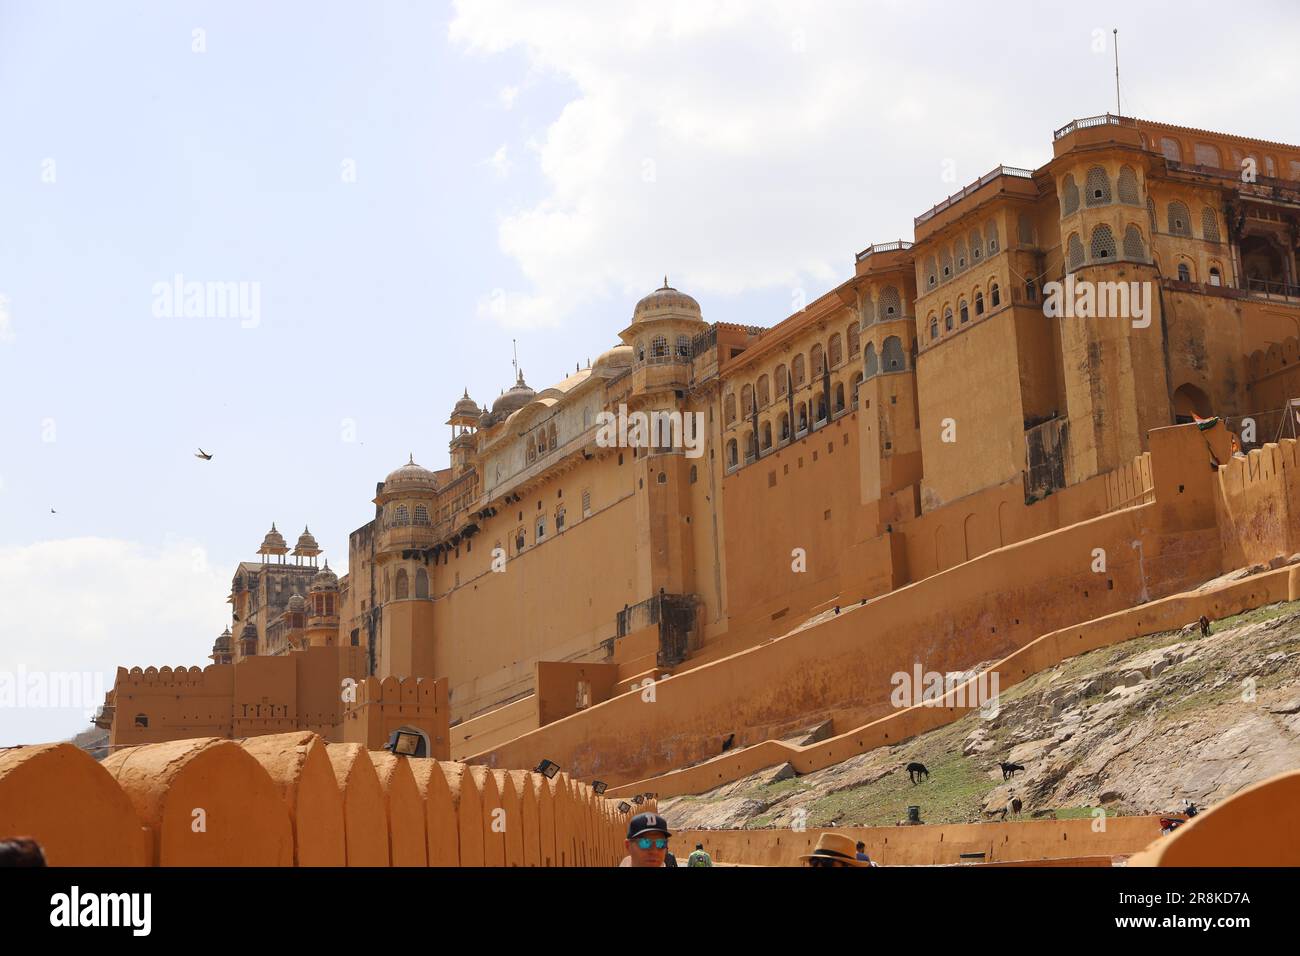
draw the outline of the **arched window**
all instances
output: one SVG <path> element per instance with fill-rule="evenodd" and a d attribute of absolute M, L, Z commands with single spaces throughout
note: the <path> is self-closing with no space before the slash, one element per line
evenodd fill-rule
<path fill-rule="evenodd" d="M 783 364 L 779 364 L 776 368 L 774 375 L 775 376 L 776 396 L 781 398 L 787 394 L 789 384 L 787 367 Z"/>
<path fill-rule="evenodd" d="M 946 281 L 953 275 L 953 263 L 951 250 L 946 247 L 940 251 L 941 281 Z"/>
<path fill-rule="evenodd" d="M 1069 237 L 1067 243 L 1067 270 L 1071 272 L 1083 265 L 1084 255 L 1082 243 L 1077 233 L 1072 233 Z"/>
<path fill-rule="evenodd" d="M 1131 166 L 1126 165 L 1121 168 L 1118 178 L 1118 198 L 1121 203 L 1133 205 L 1139 205 L 1139 195 L 1137 178 L 1135 171 Z"/>
<path fill-rule="evenodd" d="M 746 419 L 750 418 L 754 410 L 754 397 L 753 386 L 746 384 L 742 387 L 741 396 L 741 415 Z"/>
<path fill-rule="evenodd" d="M 845 407 L 845 393 L 843 383 L 837 383 L 834 391 L 835 399 L 834 410 L 837 412 L 843 411 Z"/>
<path fill-rule="evenodd" d="M 1216 266 L 1209 269 L 1209 285 L 1218 287 L 1222 285 L 1222 277 L 1221 270 Z"/>
<path fill-rule="evenodd" d="M 1126 227 L 1123 244 L 1124 256 L 1128 260 L 1141 261 L 1146 261 L 1144 241 L 1139 228 L 1135 224 L 1131 224 Z"/>
<path fill-rule="evenodd" d="M 758 456 L 758 442 L 757 437 L 754 431 L 751 429 L 746 432 L 745 446 L 746 448 L 746 462 L 751 461 Z"/>
<path fill-rule="evenodd" d="M 945 331 L 951 331 L 954 327 L 953 313 L 950 307 L 946 307 L 944 313 L 944 325 Z"/>
<path fill-rule="evenodd" d="M 1167 208 L 1168 230 L 1170 234 L 1180 236 L 1191 237 L 1190 218 L 1186 205 L 1179 201 L 1174 201 L 1169 203 Z"/>
<path fill-rule="evenodd" d="M 970 233 L 970 244 L 972 261 L 979 261 L 982 257 L 982 240 L 981 235 L 978 229 L 973 229 Z"/>
<path fill-rule="evenodd" d="M 798 421 L 797 429 L 799 433 L 806 431 L 808 427 L 807 406 L 806 402 L 800 402 L 797 407 Z"/>
<path fill-rule="evenodd" d="M 1110 181 L 1105 169 L 1100 166 L 1093 166 L 1088 170 L 1086 178 L 1086 185 L 1085 206 L 1095 206 L 1109 204 L 1112 198 Z"/>
<path fill-rule="evenodd" d="M 882 344 L 882 350 L 883 366 L 885 371 L 897 371 L 905 369 L 906 365 L 901 341 L 898 336 L 889 336 Z"/>
<path fill-rule="evenodd" d="M 521 527 L 516 531 L 515 542 L 516 552 L 520 552 L 526 547 L 526 535 L 525 530 Z"/>
<path fill-rule="evenodd" d="M 1000 306 L 1000 289 L 998 284 L 995 281 L 991 286 L 990 292 L 991 306 L 995 308 Z"/>
<path fill-rule="evenodd" d="M 1067 174 L 1062 183 L 1061 200 L 1062 218 L 1074 214 L 1079 209 L 1079 191 L 1072 174 Z"/>
<path fill-rule="evenodd" d="M 790 422 L 789 413 L 782 411 L 779 417 L 779 440 L 783 442 L 789 440 L 790 436 Z"/>
<path fill-rule="evenodd" d="M 1147 202 L 1147 206 L 1150 229 L 1154 236 L 1158 231 L 1157 218 L 1154 200 L 1148 197 Z"/>
<path fill-rule="evenodd" d="M 816 420 L 818 424 L 824 423 L 828 417 L 828 409 L 825 395 L 819 395 L 816 400 Z"/>
<path fill-rule="evenodd" d="M 1018 217 L 1018 240 L 1021 246 L 1032 246 L 1034 241 L 1033 226 L 1030 217 L 1024 213 L 1020 213 Z"/>
<path fill-rule="evenodd" d="M 653 358 L 664 358 L 668 357 L 668 347 L 667 340 L 665 336 L 660 335 L 653 338 L 651 344 L 651 353 Z"/>
<path fill-rule="evenodd" d="M 555 526 L 557 533 L 558 533 L 564 529 L 566 520 L 566 511 L 565 506 L 561 505 L 556 508 L 555 515 Z"/>
<path fill-rule="evenodd" d="M 863 370 L 866 378 L 870 378 L 877 374 L 879 370 L 878 365 L 878 358 L 875 349 L 874 343 L 868 342 L 864 350 L 864 359 Z"/>
<path fill-rule="evenodd" d="M 861 326 L 865 328 L 876 320 L 875 311 L 875 305 L 869 292 L 864 292 L 861 299 L 860 304 L 859 314 Z"/>
<path fill-rule="evenodd" d="M 762 423 L 762 450 L 770 449 L 772 445 L 772 430 L 771 423 L 766 421 Z"/>
<path fill-rule="evenodd" d="M 425 599 L 429 598 L 429 580 L 427 571 L 423 568 L 418 568 L 415 577 L 415 597 Z"/>
<path fill-rule="evenodd" d="M 1194 164 L 1216 168 L 1221 168 L 1222 161 L 1220 153 L 1217 147 L 1211 144 L 1201 143 L 1194 143 Z"/>
<path fill-rule="evenodd" d="M 955 243 L 954 252 L 957 273 L 963 272 L 969 265 L 968 251 L 965 239 L 959 237 Z"/>
<path fill-rule="evenodd" d="M 999 247 L 998 228 L 995 220 L 990 220 L 986 226 L 986 240 L 987 252 L 989 256 L 995 255 Z"/>
<path fill-rule="evenodd" d="M 1169 137 L 1161 137 L 1161 150 L 1166 159 L 1177 162 L 1181 162 L 1182 157 L 1181 152 L 1181 147 L 1178 141 Z"/>
<path fill-rule="evenodd" d="M 769 377 L 765 374 L 758 378 L 756 389 L 756 398 L 759 408 L 764 408 L 769 404 L 770 398 L 770 394 Z"/>
<path fill-rule="evenodd" d="M 969 310 L 966 300 L 960 300 L 958 309 L 959 313 L 959 320 L 963 325 L 969 321 Z"/>
<path fill-rule="evenodd" d="M 640 362 L 645 360 L 645 346 L 643 341 L 638 341 L 636 344 L 636 349 L 637 361 Z"/>
<path fill-rule="evenodd" d="M 429 513 L 427 508 L 423 503 L 415 506 L 414 511 L 413 524 L 421 526 L 429 526 L 431 523 Z"/>
<path fill-rule="evenodd" d="M 939 336 L 939 326 L 937 317 L 932 316 L 929 327 L 931 340 L 937 339 Z"/>
<path fill-rule="evenodd" d="M 680 360 L 689 360 L 691 357 L 691 342 L 689 337 L 685 335 L 678 335 L 676 341 L 676 357 Z"/>
<path fill-rule="evenodd" d="M 857 322 L 851 322 L 848 327 L 847 332 L 847 337 L 849 349 L 849 356 L 850 360 L 856 359 L 860 353 L 861 349 L 860 334 L 859 326 Z"/>
<path fill-rule="evenodd" d="M 932 256 L 927 258 L 925 266 L 925 274 L 928 287 L 932 288 L 936 286 L 938 279 L 938 272 L 935 258 Z"/>
<path fill-rule="evenodd" d="M 409 581 L 406 569 L 399 569 L 396 574 L 395 583 L 395 599 L 400 600 L 409 598 Z"/>
<path fill-rule="evenodd" d="M 842 350 L 842 339 L 839 333 L 833 333 L 828 342 L 828 359 L 830 368 L 834 369 L 839 367 L 843 360 Z"/>
<path fill-rule="evenodd" d="M 891 285 L 886 287 L 881 291 L 879 309 L 879 316 L 881 321 L 885 321 L 902 316 L 901 301 L 897 288 Z"/>
<path fill-rule="evenodd" d="M 821 377 L 825 369 L 824 351 L 820 343 L 814 344 L 810 352 L 810 358 L 813 378 L 817 379 Z"/>
<path fill-rule="evenodd" d="M 795 357 L 792 362 L 792 387 L 797 388 L 804 386 L 806 378 L 805 361 L 803 354 L 795 355 Z"/>
<path fill-rule="evenodd" d="M 851 395 L 853 407 L 857 408 L 859 401 L 859 395 L 860 387 L 864 379 L 862 372 L 856 372 L 852 378 L 851 383 Z"/>
<path fill-rule="evenodd" d="M 1191 274 L 1187 262 L 1180 262 L 1177 269 L 1178 280 L 1184 282 L 1191 282 Z"/>
<path fill-rule="evenodd" d="M 1036 300 L 1037 293 L 1035 280 L 1032 278 L 1026 279 L 1025 288 L 1027 301 L 1032 302 Z"/>
<path fill-rule="evenodd" d="M 395 526 L 404 526 L 410 524 L 410 519 L 408 510 L 405 505 L 398 505 L 394 511 L 391 524 Z"/>
<path fill-rule="evenodd" d="M 734 393 L 730 393 L 724 399 L 724 422 L 729 425 L 735 421 L 736 417 L 736 401 Z"/>
<path fill-rule="evenodd" d="M 1104 223 L 1094 228 L 1091 240 L 1091 260 L 1095 262 L 1115 260 L 1116 255 L 1116 244 L 1110 227 Z"/>
<path fill-rule="evenodd" d="M 555 423 L 550 423 L 547 428 L 547 444 L 548 450 L 555 450 L 557 446 L 557 431 Z"/>
<path fill-rule="evenodd" d="M 728 467 L 735 467 L 738 463 L 738 447 L 735 439 L 730 439 L 727 445 L 727 461 Z"/>
<path fill-rule="evenodd" d="M 1217 216 L 1212 208 L 1205 206 L 1202 211 L 1202 235 L 1205 240 L 1213 242 L 1220 242 L 1220 234 Z"/>
<path fill-rule="evenodd" d="M 974 298 L 974 309 L 976 317 L 984 313 L 984 298 L 982 292 L 976 291 Z"/>

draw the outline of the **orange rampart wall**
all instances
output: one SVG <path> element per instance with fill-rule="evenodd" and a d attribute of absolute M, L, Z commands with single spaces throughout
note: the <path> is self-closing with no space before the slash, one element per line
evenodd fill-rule
<path fill-rule="evenodd" d="M 189 865 L 198 866 L 387 865 L 391 857 L 397 865 L 484 865 L 484 840 L 491 831 L 492 809 L 502 809 L 498 865 L 558 865 L 555 843 L 566 846 L 564 865 L 615 865 L 621 857 L 625 817 L 583 783 L 547 779 L 529 771 L 494 772 L 425 758 L 413 759 L 345 744 L 328 744 L 311 731 L 234 741 L 208 737 L 120 749 L 101 764 L 70 743 L 0 749 L 0 839 L 28 835 L 43 845 L 50 865 L 77 866 Z M 556 815 L 552 787 L 563 793 L 564 812 Z"/>

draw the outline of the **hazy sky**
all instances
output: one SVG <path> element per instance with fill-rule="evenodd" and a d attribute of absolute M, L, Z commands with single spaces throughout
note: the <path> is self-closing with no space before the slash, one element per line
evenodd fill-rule
<path fill-rule="evenodd" d="M 426 467 L 446 466 L 447 414 L 464 386 L 482 404 L 512 383 L 511 338 L 530 385 L 541 389 L 614 343 L 638 298 L 668 278 L 701 302 L 706 319 L 770 325 L 851 275 L 854 252 L 873 242 L 912 237 L 912 217 L 1000 163 L 1037 168 L 1050 158 L 1053 128 L 1115 107 L 1110 29 L 1118 25 L 1126 114 L 1300 143 L 1300 12 L 1293 2 L 1250 4 L 1248 16 L 1213 4 L 1056 4 L 536 2 L 57 2 L 0 0 L 0 744 L 58 738 L 84 728 L 89 707 L 6 706 L 4 674 L 95 671 L 110 686 L 114 665 L 202 664 L 229 614 L 224 601 L 236 561 L 251 558 L 273 519 L 291 542 L 308 522 L 337 570 L 345 571 L 347 534 L 371 517 L 374 484 L 411 454 Z M 161 297 L 180 275 L 183 282 L 242 283 L 246 312 L 196 315 Z"/>

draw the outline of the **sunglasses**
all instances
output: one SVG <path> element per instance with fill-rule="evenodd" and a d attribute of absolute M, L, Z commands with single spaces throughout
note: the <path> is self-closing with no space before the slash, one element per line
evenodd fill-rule
<path fill-rule="evenodd" d="M 808 866 L 816 868 L 825 868 L 848 867 L 850 864 L 829 858 L 821 858 L 813 857 L 808 860 Z"/>
<path fill-rule="evenodd" d="M 657 838 L 641 837 L 636 840 L 639 847 L 643 850 L 649 850 L 652 846 L 656 849 L 666 849 L 669 841 L 665 838 Z"/>

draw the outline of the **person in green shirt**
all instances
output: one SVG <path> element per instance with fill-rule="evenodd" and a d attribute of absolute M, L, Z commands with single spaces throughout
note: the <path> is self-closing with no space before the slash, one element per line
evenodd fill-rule
<path fill-rule="evenodd" d="M 702 843 L 697 843 L 695 850 L 688 857 L 687 867 L 710 867 L 713 865 L 710 857 L 704 849 Z"/>

